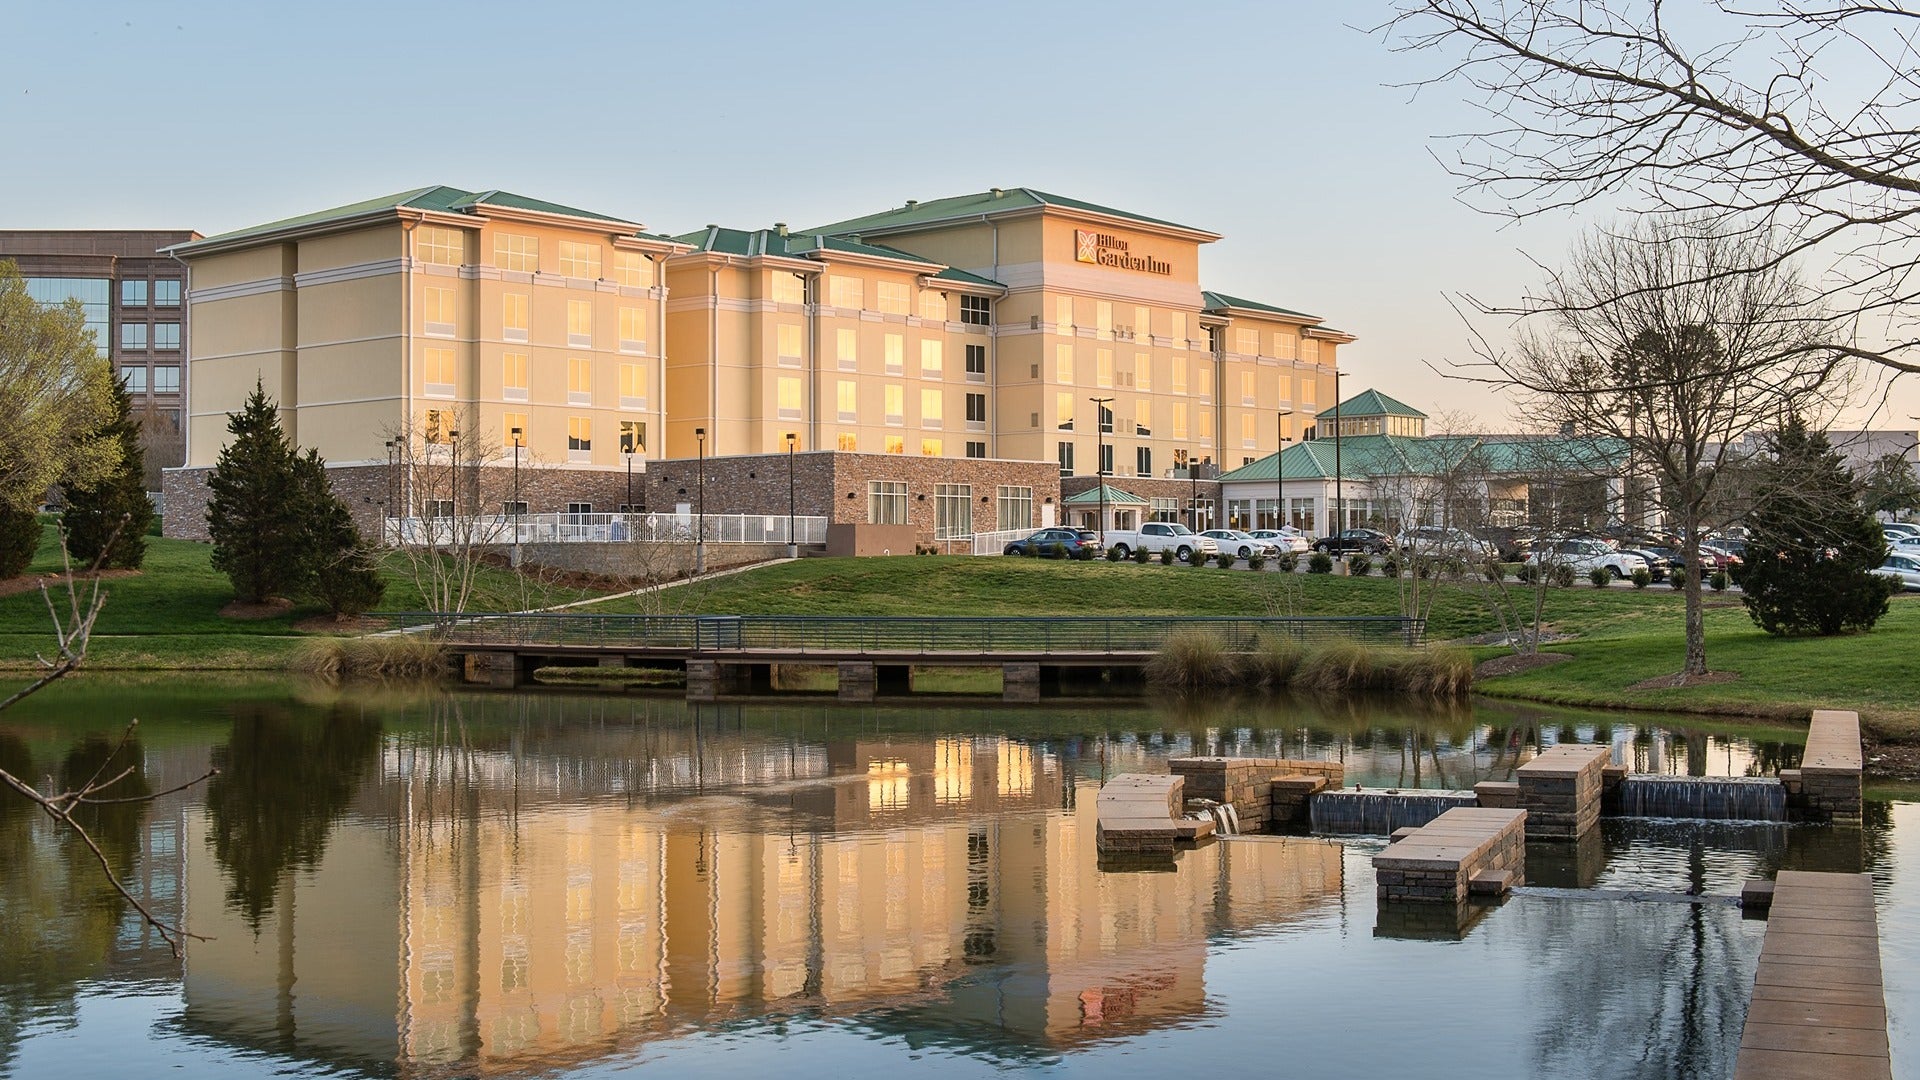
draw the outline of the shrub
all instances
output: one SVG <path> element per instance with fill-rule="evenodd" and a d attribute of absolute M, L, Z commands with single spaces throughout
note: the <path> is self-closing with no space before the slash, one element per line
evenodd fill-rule
<path fill-rule="evenodd" d="M 1256 552 L 1247 557 L 1248 569 L 1257 571 L 1262 569 L 1266 562 L 1266 556 L 1260 553 Z"/>
<path fill-rule="evenodd" d="M 1449 556 L 1441 560 L 1439 570 L 1445 575 L 1457 577 L 1465 573 L 1466 569 L 1466 562 L 1458 556 Z"/>
<path fill-rule="evenodd" d="M 1399 579 L 1401 570 L 1400 564 L 1395 556 L 1389 555 L 1383 561 L 1381 569 L 1384 576 L 1395 579 Z"/>
<path fill-rule="evenodd" d="M 91 485 L 65 484 L 62 489 L 66 508 L 62 518 L 69 553 L 76 566 L 98 565 L 102 568 L 139 568 L 144 559 L 147 533 L 155 515 L 146 490 L 144 455 L 138 423 L 132 419 L 130 397 L 116 378 L 114 385 L 114 407 L 110 416 L 90 435 L 93 439 L 117 444 L 122 459 L 114 472 Z"/>
<path fill-rule="evenodd" d="M 1723 592 L 1728 588 L 1731 582 L 1728 572 L 1724 569 L 1717 569 L 1708 579 L 1709 586 L 1716 592 Z"/>
<path fill-rule="evenodd" d="M 1190 550 L 1188 556 L 1188 564 L 1194 567 L 1201 567 L 1206 565 L 1210 561 L 1211 557 L 1202 549 L 1195 547 Z"/>
<path fill-rule="evenodd" d="M 1308 563 L 1308 572 L 1316 574 L 1331 574 L 1333 566 L 1332 556 L 1325 552 L 1315 552 L 1310 555 Z"/>
<path fill-rule="evenodd" d="M 1219 568 L 1230 568 L 1236 560 L 1236 556 L 1232 552 L 1221 551 L 1216 554 L 1215 559 Z"/>
<path fill-rule="evenodd" d="M 1306 651 L 1294 638 L 1283 636 L 1269 636 L 1264 634 L 1255 639 L 1252 650 L 1236 657 L 1236 678 L 1241 685 L 1252 688 L 1280 689 L 1290 684 L 1306 656 Z"/>
<path fill-rule="evenodd" d="M 42 536 L 42 525 L 31 508 L 18 508 L 0 505 L 0 580 L 10 579 L 24 573 L 32 560 Z"/>
<path fill-rule="evenodd" d="M 1217 635 L 1198 630 L 1183 630 L 1170 635 L 1144 669 L 1146 678 L 1152 685 L 1185 690 L 1213 688 L 1229 684 L 1235 676 L 1234 658 Z"/>
<path fill-rule="evenodd" d="M 1576 577 L 1575 572 L 1570 564 L 1562 563 L 1554 565 L 1551 569 L 1551 583 L 1555 586 L 1561 588 L 1572 588 Z"/>
<path fill-rule="evenodd" d="M 1436 569 L 1434 561 L 1429 558 L 1413 555 L 1411 564 L 1414 575 L 1423 580 L 1432 577 Z"/>
<path fill-rule="evenodd" d="M 1522 563 L 1515 568 L 1514 574 L 1516 581 L 1522 584 L 1531 584 L 1539 574 L 1539 568 L 1533 564 Z"/>
<path fill-rule="evenodd" d="M 1590 569 L 1587 575 L 1592 585 L 1596 588 L 1604 588 L 1608 586 L 1612 577 L 1610 570 L 1603 566 L 1597 566 Z"/>
<path fill-rule="evenodd" d="M 1160 563 L 1165 566 L 1169 566 L 1173 564 L 1175 560 L 1175 553 L 1173 549 L 1169 548 L 1164 548 L 1159 553 Z"/>
<path fill-rule="evenodd" d="M 1668 582 L 1672 589 L 1677 591 L 1685 589 L 1688 578 L 1688 571 L 1683 567 L 1676 567 L 1670 570 Z"/>
<path fill-rule="evenodd" d="M 1123 557 L 1119 548 L 1115 547 L 1106 549 L 1106 559 L 1111 562 L 1117 562 L 1121 561 Z"/>
<path fill-rule="evenodd" d="M 1150 560 L 1152 553 L 1143 549 L 1134 549 L 1130 551 L 1130 556 L 1133 562 L 1140 565 L 1146 565 Z"/>
<path fill-rule="evenodd" d="M 1364 554 L 1354 554 L 1348 558 L 1347 563 L 1349 575 L 1363 577 L 1368 576 L 1372 569 L 1372 561 Z"/>
<path fill-rule="evenodd" d="M 1298 553 L 1289 550 L 1278 557 L 1277 564 L 1281 572 L 1292 573 L 1298 569 Z"/>
<path fill-rule="evenodd" d="M 1496 560 L 1489 560 L 1483 567 L 1482 571 L 1485 578 L 1488 582 L 1498 583 L 1506 578 L 1507 572 L 1506 565 Z"/>
<path fill-rule="evenodd" d="M 1652 583 L 1652 575 L 1649 569 L 1642 567 L 1634 571 L 1630 577 L 1636 589 L 1645 589 Z"/>

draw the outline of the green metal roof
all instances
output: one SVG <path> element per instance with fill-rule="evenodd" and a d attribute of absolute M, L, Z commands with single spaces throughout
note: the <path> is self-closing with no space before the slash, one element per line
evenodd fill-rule
<path fill-rule="evenodd" d="M 206 245 L 222 244 L 247 237 L 320 226 L 388 211 L 411 209 L 455 213 L 470 213 L 485 205 L 599 221 L 637 231 L 638 225 L 627 220 L 496 190 L 478 193 L 443 185 L 414 189 L 218 234 L 180 245 L 171 250 L 191 250 Z"/>
<path fill-rule="evenodd" d="M 1337 415 L 1343 418 L 1387 415 L 1413 417 L 1425 419 L 1428 415 L 1372 388 L 1343 401 L 1337 408 L 1329 408 L 1317 414 L 1316 419 L 1331 420 Z"/>
<path fill-rule="evenodd" d="M 1218 236 L 1203 229 L 1026 187 L 1015 187 L 915 203 L 806 230 L 834 234 L 854 234 L 866 231 L 886 231 L 925 224 L 1046 207 L 1084 211 L 1139 222 L 1144 224 Z"/>
<path fill-rule="evenodd" d="M 1553 468 L 1589 472 L 1615 468 L 1626 461 L 1626 444 L 1618 439 L 1549 436 L 1488 438 L 1475 436 L 1408 437 L 1385 435 L 1364 435 L 1339 439 L 1324 438 L 1291 444 L 1279 455 L 1269 455 L 1220 476 L 1220 483 L 1274 482 L 1276 456 L 1286 480 L 1333 480 L 1338 455 L 1338 475 L 1351 479 L 1398 475 L 1430 475 L 1452 469 L 1470 454 L 1481 454 L 1481 466 L 1489 473 L 1519 474 Z"/>
<path fill-rule="evenodd" d="M 1104 502 L 1108 505 L 1148 505 L 1148 500 L 1133 494 L 1106 484 L 1099 485 L 1063 499 L 1061 504 L 1069 506 L 1099 505 L 1102 501 L 1102 492 L 1104 492 Z"/>
<path fill-rule="evenodd" d="M 744 230 L 710 226 L 704 229 L 674 237 L 675 241 L 690 245 L 696 250 L 742 257 L 768 256 L 794 258 L 816 258 L 840 253 L 907 263 L 917 268 L 943 267 L 931 277 L 962 283 L 1005 289 L 1001 283 L 884 245 L 864 243 L 837 236 L 813 232 L 791 232 L 784 234 L 775 229 Z"/>
<path fill-rule="evenodd" d="M 1290 318 L 1318 322 L 1320 317 L 1288 309 L 1212 291 L 1202 291 L 1203 310 L 1215 312 L 1233 308 L 1274 314 Z"/>
<path fill-rule="evenodd" d="M 631 222 L 626 219 L 597 213 L 498 190 L 493 190 L 472 195 L 456 201 L 449 209 L 461 210 L 488 205 L 548 214 L 559 215 L 638 227 L 636 223 Z"/>

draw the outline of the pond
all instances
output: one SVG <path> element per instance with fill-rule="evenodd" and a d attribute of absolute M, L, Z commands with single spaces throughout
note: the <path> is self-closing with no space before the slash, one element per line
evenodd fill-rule
<path fill-rule="evenodd" d="M 1379 911 L 1369 860 L 1384 838 L 1235 837 L 1185 852 L 1166 871 L 1102 871 L 1094 854 L 1093 796 L 1103 778 L 1196 752 L 1325 758 L 1346 762 L 1349 785 L 1458 788 L 1510 776 L 1524 756 L 1557 741 L 1605 742 L 1635 771 L 1715 776 L 1765 775 L 1799 762 L 1801 731 L 1641 716 L 1584 714 L 1492 703 L 1428 709 L 1391 701 L 1227 700 L 1195 704 L 845 706 L 805 702 L 690 704 L 668 698 L 564 692 L 477 693 L 349 688 L 267 681 L 87 677 L 56 687 L 0 722 L 0 765 L 47 782 L 92 773 L 135 715 L 134 784 L 163 792 L 218 767 L 217 777 L 153 802 L 109 808 L 93 824 L 109 859 L 143 899 L 194 934 L 181 961 L 104 886 L 86 853 L 17 801 L 0 808 L 0 1078 L 123 1075 L 613 1076 L 645 1068 L 667 1075 L 891 1077 L 906 1067 L 942 1075 L 1164 1076 L 1195 1064 L 1265 1066 L 1281 1061 L 1307 1076 L 1730 1076 L 1764 926 L 1727 901 L 1743 880 L 1782 868 L 1868 870 L 1875 874 L 1896 1062 L 1920 1054 L 1901 1019 L 1920 993 L 1919 806 L 1871 800 L 1866 829 L 1611 819 L 1589 844 L 1528 862 L 1529 888 L 1459 924 Z"/>

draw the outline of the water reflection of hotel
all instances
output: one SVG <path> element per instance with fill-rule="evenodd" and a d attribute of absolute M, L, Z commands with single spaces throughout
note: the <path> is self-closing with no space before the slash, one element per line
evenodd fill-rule
<path fill-rule="evenodd" d="M 643 789 L 648 767 L 600 759 L 431 754 L 393 743 L 357 817 L 337 827 L 320 867 L 290 879 L 257 939 L 220 905 L 217 874 L 198 835 L 189 840 L 204 887 L 190 888 L 189 920 L 217 939 L 193 944 L 186 983 L 195 1024 L 302 1057 L 368 1064 L 399 1059 L 404 1070 L 462 1063 L 462 1072 L 522 1074 L 603 1056 L 653 1040 L 770 1014 L 887 1017 L 970 1050 L 1028 1056 L 1204 1016 L 1207 937 L 1221 930 L 1264 927 L 1333 901 L 1340 889 L 1340 849 L 1313 841 L 1244 840 L 1185 853 L 1175 873 L 1100 873 L 1095 864 L 1092 798 L 1080 799 L 1054 757 L 1023 742 L 988 737 L 929 740 L 850 739 L 802 748 L 712 739 L 667 788 L 692 794 L 666 802 L 582 797 L 614 789 L 594 769 L 620 769 L 628 790 Z"/>

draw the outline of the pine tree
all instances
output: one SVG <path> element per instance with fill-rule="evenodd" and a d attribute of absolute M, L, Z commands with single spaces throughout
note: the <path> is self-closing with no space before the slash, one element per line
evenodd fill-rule
<path fill-rule="evenodd" d="M 1770 440 L 1770 457 L 1759 467 L 1757 508 L 1748 517 L 1749 534 L 1742 586 L 1745 606 L 1754 622 L 1771 634 L 1830 634 L 1870 629 L 1885 612 L 1896 583 L 1873 572 L 1888 553 L 1881 527 L 1859 501 L 1859 488 L 1853 474 L 1822 433 L 1810 433 L 1796 417 Z"/>
<path fill-rule="evenodd" d="M 142 565 L 146 549 L 146 535 L 155 515 L 146 490 L 144 454 L 139 426 L 132 418 L 130 397 L 118 379 L 114 381 L 112 411 L 90 437 L 117 445 L 121 461 L 113 471 L 90 484 L 68 483 L 62 487 L 67 508 L 63 516 L 69 553 L 77 565 L 132 569 Z"/>
<path fill-rule="evenodd" d="M 10 579 L 23 573 L 31 563 L 43 535 L 43 529 L 32 508 L 19 508 L 0 503 L 0 580 Z"/>
<path fill-rule="evenodd" d="M 315 599 L 325 604 L 336 619 L 361 614 L 376 605 L 384 593 L 385 583 L 379 574 L 376 554 L 364 541 L 346 504 L 334 495 L 317 452 L 311 450 L 297 462 L 302 491 L 301 501 L 308 509 L 309 550 L 313 572 L 306 591 Z"/>
<path fill-rule="evenodd" d="M 257 604 L 292 591 L 310 575 L 308 514 L 295 451 L 282 430 L 276 408 L 258 383 L 239 413 L 229 414 L 228 429 L 233 438 L 222 451 L 208 481 L 212 494 L 206 515 L 213 546 L 212 566 L 229 576 L 240 598 Z"/>

